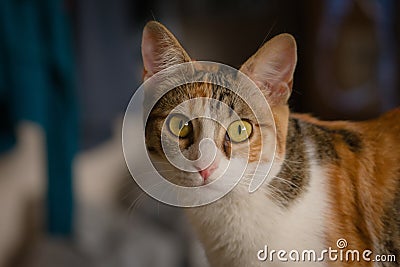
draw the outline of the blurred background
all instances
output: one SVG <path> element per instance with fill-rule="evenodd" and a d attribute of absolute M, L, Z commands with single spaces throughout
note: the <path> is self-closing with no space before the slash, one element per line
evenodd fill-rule
<path fill-rule="evenodd" d="M 399 74 L 400 2 L 395 0 L 319 0 L 301 1 L 279 0 L 174 0 L 170 1 L 96 0 L 1 0 L 0 5 L 0 267 L 63 266 L 109 266 L 202 267 L 207 265 L 202 251 L 180 210 L 157 203 L 145 195 L 138 189 L 126 168 L 121 149 L 121 124 L 124 111 L 132 95 L 141 82 L 142 66 L 140 51 L 141 31 L 145 23 L 152 19 L 162 22 L 175 34 L 194 59 L 215 61 L 238 67 L 266 41 L 278 33 L 287 32 L 295 36 L 298 43 L 298 65 L 290 104 L 293 111 L 310 113 L 322 119 L 345 119 L 358 120 L 372 118 L 400 104 L 400 87 Z"/>

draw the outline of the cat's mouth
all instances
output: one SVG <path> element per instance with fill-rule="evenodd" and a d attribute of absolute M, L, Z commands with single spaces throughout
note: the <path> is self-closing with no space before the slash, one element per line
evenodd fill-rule
<path fill-rule="evenodd" d="M 203 180 L 203 183 L 204 185 L 209 183 L 210 181 L 210 176 L 217 170 L 219 166 L 219 162 L 217 161 L 215 161 L 207 167 L 203 169 L 195 167 L 198 169 L 199 176 L 200 175 Z"/>

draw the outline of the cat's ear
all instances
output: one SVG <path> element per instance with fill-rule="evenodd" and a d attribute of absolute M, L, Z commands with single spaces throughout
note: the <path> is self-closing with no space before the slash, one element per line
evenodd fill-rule
<path fill-rule="evenodd" d="M 190 61 L 190 57 L 188 55 L 171 32 L 164 26 L 162 24 L 155 21 L 150 21 L 145 25 L 143 32 L 141 49 L 142 51 L 142 56 L 144 67 L 144 73 L 143 78 L 146 80 L 156 73 L 164 69 L 173 65 Z"/>
<path fill-rule="evenodd" d="M 244 63 L 240 70 L 251 78 L 263 92 L 270 104 L 277 105 L 286 104 L 291 93 L 293 81 L 293 76 L 297 60 L 296 43 L 292 35 L 288 34 L 280 34 L 269 41 L 265 44 L 251 57 Z"/>

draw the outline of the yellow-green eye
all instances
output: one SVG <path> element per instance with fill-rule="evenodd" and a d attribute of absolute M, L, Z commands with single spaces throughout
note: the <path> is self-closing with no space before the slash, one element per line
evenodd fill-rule
<path fill-rule="evenodd" d="M 227 133 L 231 141 L 237 143 L 242 142 L 248 139 L 252 132 L 252 125 L 247 121 L 242 120 L 238 120 L 233 122 L 228 126 Z"/>
<path fill-rule="evenodd" d="M 184 138 L 188 136 L 192 131 L 192 125 L 188 119 L 185 116 L 176 114 L 169 117 L 168 123 L 168 127 L 171 133 L 181 138 Z"/>

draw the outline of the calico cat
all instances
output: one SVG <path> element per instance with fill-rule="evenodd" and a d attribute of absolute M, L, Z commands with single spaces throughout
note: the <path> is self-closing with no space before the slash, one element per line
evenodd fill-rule
<path fill-rule="evenodd" d="M 374 120 L 364 122 L 320 121 L 308 115 L 290 113 L 287 102 L 292 90 L 296 60 L 296 42 L 290 34 L 280 34 L 266 43 L 241 66 L 240 71 L 250 77 L 262 92 L 269 104 L 276 124 L 276 163 L 269 175 L 273 177 L 253 193 L 249 195 L 247 182 L 242 181 L 228 194 L 214 203 L 199 207 L 185 209 L 188 217 L 205 249 L 208 260 L 213 267 L 231 266 L 399 266 L 400 258 L 400 108 L 395 109 Z M 219 167 L 241 155 L 229 155 L 231 147 L 241 148 L 240 138 L 248 139 L 250 148 L 250 166 L 263 149 L 268 149 L 268 145 L 261 147 L 260 140 L 268 144 L 270 136 L 261 134 L 258 128 L 267 126 L 257 125 L 248 116 L 248 107 L 230 92 L 222 87 L 206 83 L 195 83 L 181 86 L 162 97 L 151 112 L 146 125 L 146 143 L 149 153 L 170 172 L 165 178 L 176 184 L 187 186 L 198 186 L 217 178 L 221 171 Z M 252 133 L 239 137 L 229 131 L 220 135 L 219 125 L 199 120 L 192 123 L 178 126 L 179 145 L 183 154 L 189 157 L 198 150 L 199 138 L 204 135 L 213 137 L 218 151 L 215 161 L 210 166 L 195 173 L 189 173 L 170 166 L 161 147 L 161 125 L 168 119 L 179 123 L 180 117 L 189 114 L 179 114 L 172 118 L 167 115 L 177 103 L 196 97 L 204 97 L 216 99 L 230 106 L 241 116 L 246 117 L 239 123 Z M 160 23 L 152 21 L 146 25 L 143 32 L 142 49 L 145 81 L 161 70 L 182 63 L 191 61 L 190 57 L 170 32 Z M 359 260 L 328 259 L 327 251 L 323 260 L 296 260 L 294 249 L 301 253 L 308 250 L 314 250 L 319 258 L 327 248 L 357 250 L 362 254 L 365 250 L 368 258 Z M 264 258 L 273 250 L 283 250 L 288 252 L 279 260 L 276 251 L 274 260 Z M 374 257 L 381 254 L 397 256 L 389 262 L 377 262 Z M 201 101 L 194 109 L 209 109 Z M 293 257 L 288 260 L 290 251 Z M 339 244 L 338 240 L 347 244 Z"/>

